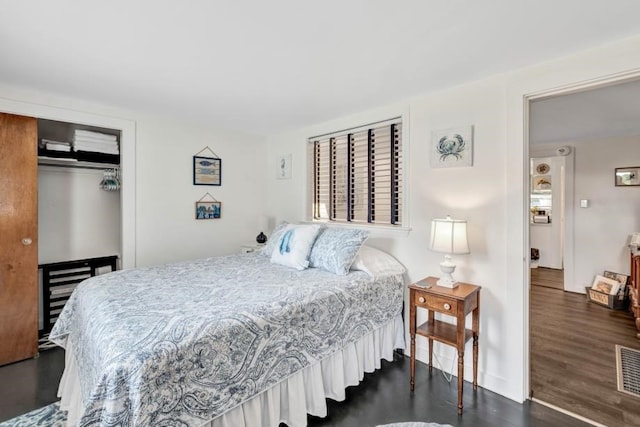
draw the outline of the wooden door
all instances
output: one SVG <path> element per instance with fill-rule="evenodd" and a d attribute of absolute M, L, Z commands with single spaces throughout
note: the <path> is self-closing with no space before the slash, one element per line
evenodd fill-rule
<path fill-rule="evenodd" d="M 38 351 L 38 304 L 37 197 L 37 123 L 35 118 L 0 113 L 0 365 L 34 357 Z"/>

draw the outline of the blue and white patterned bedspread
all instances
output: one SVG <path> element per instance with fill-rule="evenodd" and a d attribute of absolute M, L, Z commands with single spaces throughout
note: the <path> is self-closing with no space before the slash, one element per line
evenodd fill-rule
<path fill-rule="evenodd" d="M 51 333 L 51 339 L 64 347 L 69 335 L 76 356 L 85 411 L 79 425 L 164 426 L 183 426 L 198 425 L 214 418 L 307 366 L 324 358 L 401 314 L 403 298 L 403 281 L 401 275 L 372 279 L 363 272 L 352 272 L 346 276 L 338 276 L 319 269 L 296 270 L 270 263 L 268 257 L 255 254 L 236 255 L 120 271 L 91 278 L 79 285 L 67 303 Z"/>

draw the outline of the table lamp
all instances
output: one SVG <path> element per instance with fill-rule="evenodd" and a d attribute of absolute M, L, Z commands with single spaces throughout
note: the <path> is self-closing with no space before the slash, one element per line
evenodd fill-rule
<path fill-rule="evenodd" d="M 467 222 L 463 220 L 454 220 L 448 215 L 445 219 L 433 219 L 431 227 L 430 247 L 432 251 L 436 252 L 445 253 L 445 260 L 440 265 L 442 276 L 438 281 L 437 285 L 449 288 L 455 288 L 458 282 L 451 276 L 457 266 L 451 260 L 451 254 L 468 254 L 469 250 L 467 236 Z"/>

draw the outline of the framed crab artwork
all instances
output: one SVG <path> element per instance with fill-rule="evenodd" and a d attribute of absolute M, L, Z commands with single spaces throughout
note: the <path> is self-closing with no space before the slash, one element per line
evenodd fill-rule
<path fill-rule="evenodd" d="M 430 152 L 430 163 L 432 168 L 459 167 L 467 167 L 473 165 L 473 125 L 440 130 L 432 131 L 431 149 Z"/>

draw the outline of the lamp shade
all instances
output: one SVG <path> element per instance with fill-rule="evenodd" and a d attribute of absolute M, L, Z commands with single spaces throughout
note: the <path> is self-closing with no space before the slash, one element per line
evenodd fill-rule
<path fill-rule="evenodd" d="M 431 228 L 430 247 L 432 251 L 450 254 L 465 254 L 469 253 L 469 249 L 467 235 L 467 222 L 464 220 L 453 220 L 448 215 L 446 219 L 433 219 Z"/>

